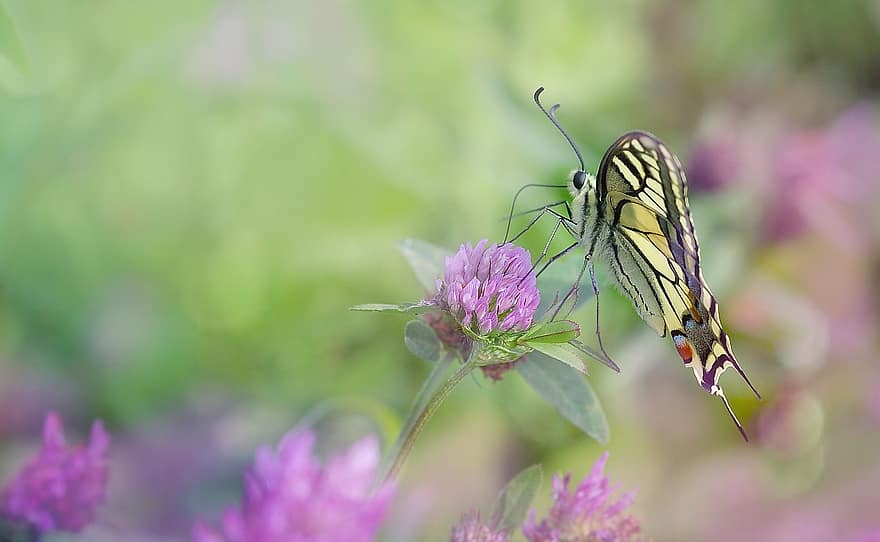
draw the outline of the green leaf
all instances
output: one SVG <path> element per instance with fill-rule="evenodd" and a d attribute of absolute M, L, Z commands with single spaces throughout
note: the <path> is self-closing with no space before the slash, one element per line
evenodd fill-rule
<path fill-rule="evenodd" d="M 587 380 L 579 373 L 566 364 L 561 364 L 552 358 L 534 351 L 524 361 L 517 364 L 516 369 L 531 387 L 546 401 L 555 408 L 567 419 L 587 434 L 601 443 L 606 444 L 609 438 L 609 428 L 605 415 L 597 398 Z"/>
<path fill-rule="evenodd" d="M 420 283 L 428 291 L 434 291 L 436 286 L 435 281 L 444 275 L 446 257 L 453 253 L 445 249 L 423 241 L 412 239 L 405 239 L 399 243 L 399 249 L 409 264 Z"/>
<path fill-rule="evenodd" d="M 540 342 L 525 342 L 527 346 L 567 365 L 582 374 L 587 376 L 586 361 L 589 357 L 579 349 L 567 343 L 560 344 Z"/>
<path fill-rule="evenodd" d="M 20 39 L 13 20 L 8 13 L 2 3 L 0 3 L 0 55 L 8 59 L 11 64 L 17 68 L 20 72 L 25 73 L 29 71 L 29 64 L 25 49 Z"/>
<path fill-rule="evenodd" d="M 530 329 L 524 336 L 519 339 L 520 343 L 530 342 L 553 343 L 566 343 L 575 339 L 579 336 L 580 332 L 579 325 L 573 321 L 565 320 L 558 320 L 544 324 L 540 324 Z"/>
<path fill-rule="evenodd" d="M 613 360 L 602 352 L 598 352 L 592 348 L 578 340 L 571 340 L 570 344 L 591 358 L 601 363 L 618 373 L 620 373 L 620 368 Z"/>
<path fill-rule="evenodd" d="M 421 314 L 437 310 L 439 309 L 436 305 L 423 302 L 417 303 L 387 304 L 363 304 L 350 307 L 351 311 L 372 312 L 392 312 L 414 314 Z"/>
<path fill-rule="evenodd" d="M 537 464 L 525 469 L 512 479 L 499 494 L 490 517 L 495 528 L 499 530 L 513 531 L 518 528 L 523 522 L 530 506 L 542 482 L 543 476 L 541 465 Z"/>
<path fill-rule="evenodd" d="M 415 356 L 421 359 L 433 362 L 439 360 L 442 350 L 442 344 L 435 332 L 427 323 L 422 320 L 412 320 L 406 324 L 404 332 L 404 340 L 407 347 Z"/>

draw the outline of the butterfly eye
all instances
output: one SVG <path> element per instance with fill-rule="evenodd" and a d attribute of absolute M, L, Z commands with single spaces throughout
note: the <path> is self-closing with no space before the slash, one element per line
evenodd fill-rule
<path fill-rule="evenodd" d="M 573 173 L 571 182 L 576 190 L 581 190 L 585 183 L 586 175 L 583 170 L 578 170 Z"/>

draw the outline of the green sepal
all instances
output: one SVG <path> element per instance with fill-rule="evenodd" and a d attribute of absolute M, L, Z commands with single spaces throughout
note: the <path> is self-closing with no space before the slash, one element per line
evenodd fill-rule
<path fill-rule="evenodd" d="M 580 333 L 580 328 L 578 324 L 569 320 L 558 320 L 536 325 L 526 332 L 518 341 L 520 344 L 525 343 L 567 343 L 579 337 Z"/>
<path fill-rule="evenodd" d="M 588 355 L 574 346 L 568 343 L 556 344 L 558 343 L 532 342 L 526 342 L 525 345 L 552 358 L 561 362 L 582 374 L 587 376 L 586 360 L 591 359 Z"/>

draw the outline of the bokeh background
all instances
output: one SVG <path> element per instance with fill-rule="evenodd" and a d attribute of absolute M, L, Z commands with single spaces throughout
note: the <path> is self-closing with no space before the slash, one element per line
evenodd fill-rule
<path fill-rule="evenodd" d="M 604 2 L 333 0 L 94 2 L 2 0 L 0 53 L 0 476 L 6 480 L 37 445 L 45 411 L 60 410 L 72 435 L 83 436 L 92 418 L 104 419 L 114 437 L 109 501 L 92 536 L 103 528 L 157 540 L 186 540 L 195 517 L 214 518 L 239 496 L 241 474 L 257 444 L 273 442 L 297 424 L 315 423 L 328 449 L 370 430 L 389 438 L 429 369 L 401 342 L 405 317 L 348 312 L 356 303 L 409 301 L 425 295 L 395 247 L 401 238 L 421 238 L 442 246 L 503 237 L 505 216 L 516 188 L 528 182 L 557 182 L 576 165 L 572 152 L 530 100 L 541 84 L 594 171 L 608 144 L 626 130 L 641 128 L 659 135 L 687 164 L 704 265 L 741 363 L 766 398 L 758 403 L 734 374 L 722 379 L 754 442 L 744 445 L 718 401 L 701 392 L 667 340 L 657 339 L 616 291 L 605 287 L 601 321 L 606 345 L 624 369 L 620 376 L 596 365 L 591 378 L 611 423 L 609 475 L 623 487 L 639 489 L 634 511 L 655 541 L 840 540 L 880 523 L 880 368 L 877 363 L 880 247 L 880 1 Z M 509 476 L 533 462 L 581 478 L 603 450 L 543 403 L 514 373 L 497 384 L 479 377 L 465 381 L 431 422 L 408 465 L 383 540 L 441 540 L 466 509 L 487 507 Z M 549 223 L 533 229 L 524 241 L 535 253 L 549 232 Z M 560 199 L 562 191 L 535 190 L 522 207 Z M 590 303 L 575 315 L 587 330 L 593 323 Z"/>

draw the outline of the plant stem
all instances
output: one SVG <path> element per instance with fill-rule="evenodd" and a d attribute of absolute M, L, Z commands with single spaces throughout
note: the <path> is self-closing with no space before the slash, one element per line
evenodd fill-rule
<path fill-rule="evenodd" d="M 383 479 L 383 484 L 395 479 L 415 444 L 416 440 L 429 420 L 453 390 L 476 366 L 475 358 L 472 356 L 470 360 L 462 364 L 460 368 L 437 390 L 427 403 L 425 403 L 418 415 L 412 423 L 404 427 L 403 431 L 397 440 L 395 456 Z"/>

